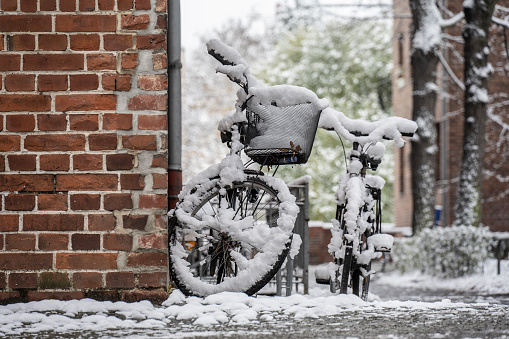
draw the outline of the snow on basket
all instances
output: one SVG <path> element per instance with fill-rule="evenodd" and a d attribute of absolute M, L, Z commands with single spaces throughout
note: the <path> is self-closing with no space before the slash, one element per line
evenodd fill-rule
<path fill-rule="evenodd" d="M 263 165 L 294 164 L 305 163 L 310 155 L 316 132 L 321 111 L 327 106 L 326 100 L 319 100 L 313 92 L 301 87 L 285 85 L 278 86 L 251 88 L 249 94 L 254 95 L 248 100 L 247 109 L 247 116 L 248 124 L 246 136 L 246 154 L 255 161 Z"/>

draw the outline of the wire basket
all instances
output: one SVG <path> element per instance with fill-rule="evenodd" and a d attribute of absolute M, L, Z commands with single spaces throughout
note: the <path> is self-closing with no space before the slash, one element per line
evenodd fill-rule
<path fill-rule="evenodd" d="M 254 161 L 262 165 L 302 164 L 307 162 L 311 152 L 321 111 L 313 103 L 300 104 L 289 106 L 280 107 L 273 105 L 266 105 L 250 102 L 247 108 L 247 116 L 248 124 L 246 134 L 246 145 L 245 152 Z"/>

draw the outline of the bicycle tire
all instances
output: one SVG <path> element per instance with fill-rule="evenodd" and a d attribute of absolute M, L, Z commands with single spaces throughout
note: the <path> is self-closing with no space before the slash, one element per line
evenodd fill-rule
<path fill-rule="evenodd" d="M 289 217 L 289 205 L 281 202 L 280 196 L 281 190 L 288 190 L 280 179 L 255 175 L 245 175 L 244 180 L 235 182 L 227 187 L 223 187 L 219 178 L 215 178 L 198 185 L 191 190 L 191 194 L 180 201 L 179 206 L 184 209 L 183 213 L 176 213 L 177 222 L 169 237 L 169 265 L 172 281 L 186 296 L 204 296 L 224 291 L 241 292 L 251 295 L 257 292 L 270 281 L 280 268 L 286 258 L 291 246 L 293 225 L 284 227 L 282 220 Z M 267 236 L 261 239 L 248 238 L 248 235 L 257 235 L 257 231 Z M 194 246 L 189 250 L 183 248 L 193 240 L 190 234 L 195 235 Z M 231 225 L 245 227 L 241 231 Z M 192 193 L 200 192 L 198 200 Z M 202 225 L 197 228 L 194 223 Z"/>

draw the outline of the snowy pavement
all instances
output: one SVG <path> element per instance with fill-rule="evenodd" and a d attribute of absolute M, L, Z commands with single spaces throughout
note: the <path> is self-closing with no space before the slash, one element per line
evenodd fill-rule
<path fill-rule="evenodd" d="M 310 295 L 295 294 L 289 297 L 272 297 L 266 296 L 250 297 L 244 294 L 223 292 L 206 298 L 185 297 L 178 291 L 173 292 L 168 300 L 161 306 L 155 306 L 146 301 L 136 303 L 114 302 L 100 302 L 89 299 L 66 301 L 49 300 L 0 306 L 0 337 L 31 338 L 187 338 L 251 338 L 340 338 L 347 337 L 370 338 L 430 338 L 473 338 L 509 338 L 509 304 L 500 303 L 500 295 L 509 294 L 509 266 L 500 277 L 488 272 L 483 276 L 471 277 L 456 281 L 441 280 L 415 275 L 404 276 L 393 274 L 374 279 L 373 290 L 382 293 L 367 303 L 352 295 L 332 295 L 325 289 L 312 284 Z M 440 288 L 440 295 L 477 295 L 477 300 L 465 302 L 460 299 L 443 299 L 438 301 L 398 300 L 392 299 L 400 292 L 414 289 L 424 291 L 423 284 L 433 288 Z"/>

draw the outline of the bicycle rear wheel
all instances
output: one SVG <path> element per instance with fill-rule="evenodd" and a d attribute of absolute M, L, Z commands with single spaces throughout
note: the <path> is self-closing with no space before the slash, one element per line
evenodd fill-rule
<path fill-rule="evenodd" d="M 201 192 L 198 197 L 194 194 L 187 196 L 180 202 L 176 212 L 177 223 L 170 235 L 169 257 L 170 273 L 173 281 L 182 292 L 187 295 L 203 296 L 224 291 L 241 292 L 252 295 L 268 283 L 282 265 L 290 249 L 293 225 L 289 223 L 291 206 L 286 202 L 282 202 L 280 190 L 287 188 L 278 184 L 274 187 L 276 178 L 251 175 L 246 175 L 244 180 L 225 187 L 220 186 L 220 178 L 215 178 L 192 189 L 192 193 Z"/>

